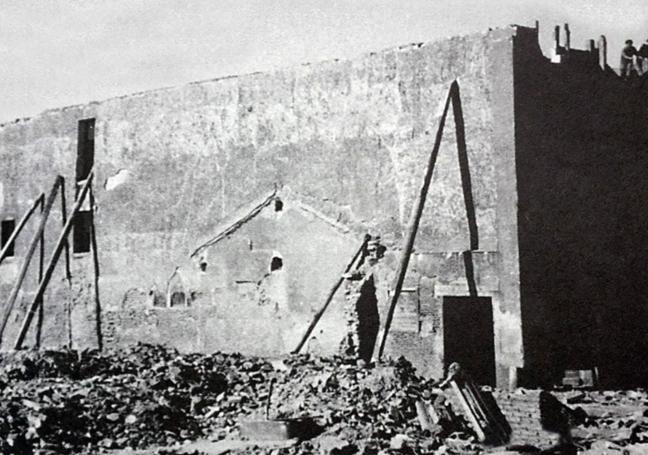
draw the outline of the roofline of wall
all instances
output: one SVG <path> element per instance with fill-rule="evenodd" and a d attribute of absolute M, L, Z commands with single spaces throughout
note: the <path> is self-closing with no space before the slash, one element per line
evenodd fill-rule
<path fill-rule="evenodd" d="M 271 70 L 246 73 L 238 75 L 226 75 L 204 80 L 194 81 L 179 85 L 156 88 L 87 102 L 47 109 L 29 117 L 24 117 L 0 122 L 0 128 L 9 127 L 15 124 L 23 124 L 42 116 L 50 115 L 72 109 L 82 109 L 89 106 L 102 104 L 121 99 L 141 97 L 180 89 L 191 86 L 217 82 L 232 79 L 246 79 L 305 67 L 318 66 L 323 66 L 334 63 L 349 62 L 364 58 L 370 57 L 379 53 L 398 52 L 406 51 L 413 48 L 419 48 L 455 39 L 482 36 L 495 32 L 520 27 L 515 24 L 510 26 L 491 28 L 484 32 L 477 32 L 434 39 L 429 41 L 400 45 L 375 51 L 365 52 L 350 58 L 334 58 L 313 62 L 308 62 L 297 65 L 283 66 Z"/>
<path fill-rule="evenodd" d="M 337 230 L 340 234 L 347 235 L 353 232 L 351 228 L 328 216 L 311 206 L 300 200 L 297 195 L 287 188 L 276 189 L 266 194 L 239 208 L 235 214 L 229 216 L 226 221 L 222 223 L 216 228 L 217 234 L 201 244 L 190 255 L 192 258 L 196 256 L 202 251 L 214 245 L 236 233 L 243 226 L 255 218 L 275 200 L 287 201 L 300 210 L 310 214 Z"/>

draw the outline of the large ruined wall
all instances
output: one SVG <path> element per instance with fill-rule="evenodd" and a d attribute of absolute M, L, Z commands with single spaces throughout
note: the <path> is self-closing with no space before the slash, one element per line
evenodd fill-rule
<path fill-rule="evenodd" d="M 641 365 L 645 364 L 647 311 L 646 288 L 648 281 L 648 222 L 645 213 L 648 206 L 648 132 L 648 105 L 646 95 L 635 83 L 625 82 L 611 72 L 600 70 L 596 54 L 588 62 L 584 51 L 576 52 L 576 58 L 554 65 L 543 57 L 537 46 L 537 36 L 517 36 L 515 60 L 516 157 L 519 187 L 520 268 L 526 364 L 548 382 L 558 382 L 566 369 L 591 368 L 598 366 L 603 382 L 622 381 L 627 384 L 642 377 Z"/>
<path fill-rule="evenodd" d="M 477 284 L 494 296 L 498 362 L 501 366 L 522 364 L 518 300 L 512 112 L 512 28 L 425 44 L 406 46 L 367 55 L 352 61 L 333 61 L 273 72 L 207 81 L 46 112 L 35 118 L 5 125 L 0 128 L 1 214 L 18 216 L 27 208 L 27 200 L 49 186 L 56 172 L 73 179 L 76 151 L 77 120 L 96 117 L 96 220 L 100 267 L 99 296 L 104 309 L 118 308 L 127 295 L 146 294 L 153 286 L 162 289 L 177 264 L 183 264 L 192 248 L 209 236 L 222 218 L 278 184 L 288 184 L 323 213 L 352 227 L 359 239 L 366 230 L 380 234 L 389 249 L 379 286 L 384 307 L 403 235 L 435 135 L 440 105 L 452 80 L 458 78 L 461 91 L 480 251 L 473 254 Z M 441 324 L 439 292 L 467 293 L 466 268 L 461 253 L 471 247 L 451 116 L 428 198 L 409 278 L 420 290 L 422 327 L 431 327 L 426 332 L 394 329 L 389 352 L 413 352 L 421 367 L 439 368 L 442 361 Z M 93 272 L 90 257 L 74 258 L 77 275 Z M 5 291 L 19 260 L 0 268 Z M 94 306 L 79 298 L 91 315 Z M 113 177 L 119 175 L 121 184 L 113 188 Z M 24 240 L 18 246 L 18 255 L 26 249 Z M 308 302 L 313 312 L 320 302 Z M 68 184 L 68 200 L 74 197 Z"/>

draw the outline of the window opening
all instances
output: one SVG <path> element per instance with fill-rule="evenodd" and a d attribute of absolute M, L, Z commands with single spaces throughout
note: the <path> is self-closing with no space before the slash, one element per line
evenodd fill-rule
<path fill-rule="evenodd" d="M 90 252 L 91 244 L 92 212 L 88 211 L 79 211 L 76 215 L 73 224 L 74 227 L 73 232 L 73 253 L 85 253 Z"/>
<path fill-rule="evenodd" d="M 77 149 L 76 172 L 76 197 L 78 197 L 82 183 L 87 179 L 94 164 L 95 118 L 81 120 L 78 123 Z M 83 206 L 88 209 L 80 210 L 75 217 L 74 223 L 73 240 L 73 252 L 78 253 L 85 253 L 90 251 L 91 239 L 92 219 L 93 219 L 89 202 L 89 197 L 87 194 Z"/>
<path fill-rule="evenodd" d="M 281 270 L 283 266 L 283 262 L 282 258 L 275 256 L 271 259 L 270 270 L 272 272 L 274 271 Z"/>
<path fill-rule="evenodd" d="M 95 118 L 80 120 L 78 124 L 77 154 L 76 169 L 76 181 L 79 182 L 85 180 L 88 176 L 94 164 L 94 142 Z"/>
<path fill-rule="evenodd" d="M 1 222 L 0 231 L 0 238 L 1 236 L 0 245 L 0 249 L 4 248 L 8 242 L 15 228 L 15 219 L 6 219 Z M 15 242 L 8 248 L 6 257 L 13 257 L 15 253 L 14 248 Z"/>

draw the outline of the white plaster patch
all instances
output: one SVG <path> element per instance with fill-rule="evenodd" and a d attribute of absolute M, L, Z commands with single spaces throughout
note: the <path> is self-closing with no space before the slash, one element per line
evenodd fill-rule
<path fill-rule="evenodd" d="M 130 180 L 130 172 L 125 169 L 120 169 L 116 174 L 112 176 L 107 178 L 104 186 L 106 191 L 110 191 L 125 183 Z"/>
<path fill-rule="evenodd" d="M 498 307 L 494 304 L 495 339 L 497 350 L 500 354 L 499 362 L 506 364 L 514 364 L 521 367 L 523 363 L 523 351 L 521 321 L 520 316 L 511 312 L 505 311 L 500 311 Z"/>

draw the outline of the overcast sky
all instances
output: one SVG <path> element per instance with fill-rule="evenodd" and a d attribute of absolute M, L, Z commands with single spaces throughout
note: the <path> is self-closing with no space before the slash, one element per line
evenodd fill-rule
<path fill-rule="evenodd" d="M 347 58 L 366 52 L 408 43 L 473 32 L 514 23 L 531 26 L 540 19 L 542 45 L 549 46 L 553 25 L 569 22 L 572 30 L 572 46 L 582 47 L 586 39 L 604 34 L 608 37 L 611 64 L 615 64 L 624 38 L 629 37 L 640 43 L 648 39 L 648 8 L 645 0 L 373 0 L 58 0 L 0 0 L 0 121 L 33 115 L 44 109 L 87 102 L 147 89 L 174 85 L 226 75 L 238 74 L 333 58 Z"/>

